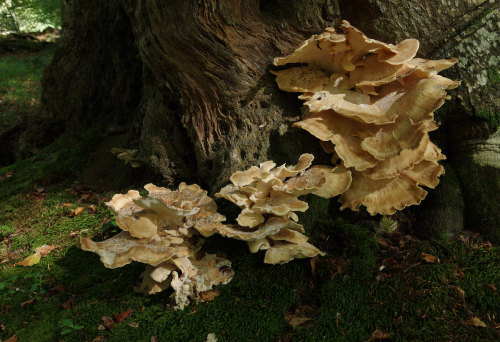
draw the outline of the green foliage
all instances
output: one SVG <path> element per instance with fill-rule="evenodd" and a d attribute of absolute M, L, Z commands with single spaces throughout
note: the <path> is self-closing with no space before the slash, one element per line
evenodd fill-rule
<path fill-rule="evenodd" d="M 12 228 L 6 225 L 2 225 L 1 227 L 0 225 L 0 238 L 6 238 L 15 231 L 14 228 Z"/>
<path fill-rule="evenodd" d="M 61 26 L 61 0 L 0 0 L 0 33 L 8 31 L 23 32 L 27 32 L 40 31 L 49 26 L 56 28 Z"/>
<path fill-rule="evenodd" d="M 53 52 L 53 48 L 49 48 L 35 55 L 9 56 L 0 57 L 0 130 L 9 126 L 18 120 L 24 120 L 27 116 L 35 114 L 39 109 L 39 101 L 41 93 L 40 81 L 44 69 L 50 62 Z"/>
<path fill-rule="evenodd" d="M 489 82 L 493 85 L 494 84 L 500 83 L 500 74 L 497 67 L 491 67 L 487 69 L 487 73 Z"/>
<path fill-rule="evenodd" d="M 62 335 L 66 335 L 82 329 L 85 327 L 81 325 L 75 325 L 72 320 L 68 319 L 63 319 L 61 325 L 64 329 L 65 330 L 62 330 L 60 334 Z"/>
<path fill-rule="evenodd" d="M 390 233 L 394 232 L 398 227 L 398 222 L 394 220 L 392 220 L 389 216 L 385 216 L 385 214 L 380 221 L 380 228 L 381 228 L 383 232 Z"/>

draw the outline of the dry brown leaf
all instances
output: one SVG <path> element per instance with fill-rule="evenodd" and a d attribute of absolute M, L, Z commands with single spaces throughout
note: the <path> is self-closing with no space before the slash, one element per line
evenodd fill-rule
<path fill-rule="evenodd" d="M 112 329 L 114 327 L 115 323 L 112 317 L 108 316 L 102 316 L 101 319 L 102 320 L 105 327 L 109 329 Z"/>
<path fill-rule="evenodd" d="M 296 316 L 292 314 L 287 314 L 289 315 L 285 315 L 285 319 L 287 320 L 289 325 L 293 327 L 301 325 L 309 321 L 311 321 L 311 318 L 307 317 L 302 317 Z"/>
<path fill-rule="evenodd" d="M 69 207 L 67 208 L 71 207 L 71 203 L 63 203 L 64 208 L 65 207 Z"/>
<path fill-rule="evenodd" d="M 439 263 L 440 261 L 440 259 L 438 257 L 422 252 L 421 255 L 422 258 L 429 263 Z"/>
<path fill-rule="evenodd" d="M 39 263 L 41 258 L 41 254 L 37 252 L 27 257 L 17 264 L 18 265 L 28 267 L 32 266 Z"/>
<path fill-rule="evenodd" d="M 452 288 L 459 297 L 463 299 L 464 297 L 465 299 L 465 291 L 459 287 L 455 285 L 451 285 L 450 287 Z"/>
<path fill-rule="evenodd" d="M 211 289 L 213 290 L 209 290 L 201 292 L 200 295 L 201 301 L 205 302 L 213 300 L 216 297 L 220 295 L 220 290 L 218 289 Z"/>
<path fill-rule="evenodd" d="M 369 339 L 364 342 L 371 342 L 376 340 L 380 340 L 387 339 L 389 336 L 389 334 L 382 331 L 377 328 L 372 334 Z"/>
<path fill-rule="evenodd" d="M 76 231 L 71 231 L 70 234 L 71 239 L 72 238 L 78 235 L 78 232 Z"/>
<path fill-rule="evenodd" d="M 139 324 L 135 322 L 132 322 L 128 324 L 130 327 L 137 328 L 139 327 Z"/>
<path fill-rule="evenodd" d="M 72 308 L 73 303 L 71 298 L 69 299 L 65 302 L 62 304 L 61 305 L 65 310 L 70 308 L 71 306 Z"/>
<path fill-rule="evenodd" d="M 129 316 L 132 314 L 132 310 L 130 309 L 120 314 L 114 314 L 113 317 L 116 322 L 116 323 L 120 323 L 124 320 Z"/>
<path fill-rule="evenodd" d="M 103 324 L 99 324 L 98 326 L 98 330 L 101 331 L 107 330 L 106 329 L 106 328 Z"/>
<path fill-rule="evenodd" d="M 71 216 L 77 216 L 84 212 L 84 207 L 77 207 L 76 209 L 72 210 L 70 217 Z"/>
<path fill-rule="evenodd" d="M 23 307 L 26 305 L 31 304 L 35 299 L 36 298 L 32 298 L 30 299 L 29 299 L 21 303 L 20 306 Z"/>
<path fill-rule="evenodd" d="M 316 257 L 310 259 L 311 273 L 313 277 L 315 275 L 316 265 L 318 258 Z"/>
<path fill-rule="evenodd" d="M 55 245 L 43 245 L 35 249 L 35 252 L 39 253 L 42 257 L 46 256 L 48 254 L 57 247 L 53 246 Z"/>
<path fill-rule="evenodd" d="M 487 284 L 486 286 L 493 290 L 495 292 L 497 292 L 497 288 L 492 284 Z"/>
<path fill-rule="evenodd" d="M 466 324 L 478 327 L 486 327 L 486 324 L 477 317 L 473 317 L 464 323 L 466 323 Z"/>
<path fill-rule="evenodd" d="M 101 335 L 98 336 L 91 341 L 93 342 L 103 342 L 107 341 L 105 337 Z"/>
<path fill-rule="evenodd" d="M 17 342 L 18 338 L 17 334 L 14 334 L 14 335 L 9 338 L 10 339 L 5 340 L 5 342 Z"/>

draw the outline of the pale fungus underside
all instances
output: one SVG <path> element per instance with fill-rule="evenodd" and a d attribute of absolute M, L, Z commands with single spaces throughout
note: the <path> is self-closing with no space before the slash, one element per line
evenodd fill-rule
<path fill-rule="evenodd" d="M 332 160 L 334 164 L 340 159 L 342 166 L 352 171 L 352 185 L 339 197 L 343 207 L 358 210 L 363 204 L 372 216 L 378 213 L 389 215 L 410 205 L 419 204 L 428 193 L 419 186 L 434 188 L 438 183 L 438 177 L 444 173 L 444 168 L 437 162 L 445 158 L 440 149 L 430 141 L 428 133 L 438 128 L 432 113 L 441 106 L 448 97 L 446 90 L 456 88 L 460 83 L 436 74 L 456 63 L 457 59 L 429 60 L 414 57 L 420 44 L 416 39 L 407 39 L 395 46 L 371 39 L 344 20 L 342 26 L 343 33 L 338 33 L 332 28 L 327 28 L 324 33 L 313 36 L 304 42 L 291 54 L 274 60 L 276 66 L 299 63 L 303 64 L 274 72 L 280 90 L 303 93 L 298 97 L 305 101 L 308 112 L 302 120 L 294 124 L 317 137 L 326 153 L 333 153 Z"/>

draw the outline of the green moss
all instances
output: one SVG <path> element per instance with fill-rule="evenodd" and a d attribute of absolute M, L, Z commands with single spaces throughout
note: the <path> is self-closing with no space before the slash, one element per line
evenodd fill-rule
<path fill-rule="evenodd" d="M 455 162 L 456 171 L 461 181 L 464 193 L 465 203 L 465 228 L 482 233 L 485 237 L 496 243 L 500 242 L 500 229 L 498 223 L 500 219 L 500 202 L 492 199 L 496 199 L 500 190 L 500 170 L 483 161 L 478 153 L 473 151 L 464 153 L 460 156 L 459 162 Z M 488 184 L 488 186 L 478 187 L 477 184 Z"/>
<path fill-rule="evenodd" d="M 41 92 L 40 81 L 44 68 L 50 63 L 54 50 L 52 45 L 48 48 L 43 44 L 20 40 L 19 42 L 23 44 L 33 44 L 46 49 L 36 54 L 8 55 L 0 56 L 0 101 L 2 109 L 0 112 L 0 131 L 8 127 L 18 120 L 24 119 L 26 115 L 35 115 L 39 109 L 38 105 Z M 6 42 L 0 39 L 0 52 L 2 44 Z"/>
<path fill-rule="evenodd" d="M 500 125 L 500 112 L 492 112 L 484 110 L 483 110 L 478 113 L 478 116 L 487 120 L 490 125 L 492 131 L 496 131 L 496 130 Z"/>
<path fill-rule="evenodd" d="M 491 67 L 487 69 L 487 74 L 490 85 L 500 83 L 500 74 L 497 67 Z"/>
<path fill-rule="evenodd" d="M 0 200 L 5 199 L 13 195 L 29 191 L 37 184 L 41 185 L 68 180 L 75 176 L 75 171 L 80 170 L 88 164 L 88 156 L 95 146 L 98 140 L 99 134 L 97 130 L 90 128 L 86 133 L 77 134 L 73 136 L 63 136 L 59 138 L 52 144 L 41 151 L 33 157 L 18 162 L 0 169 L 0 175 L 5 175 L 11 172 L 13 176 L 0 178 Z"/>
<path fill-rule="evenodd" d="M 475 314 L 483 319 L 500 308 L 498 297 L 487 284 L 499 284 L 498 248 L 486 250 L 466 248 L 461 242 L 446 243 L 445 248 L 435 248 L 430 241 L 416 245 L 416 258 L 420 251 L 439 256 L 444 262 L 440 264 L 427 264 L 418 261 L 402 272 L 390 272 L 377 280 L 373 272 L 366 272 L 352 263 L 348 276 L 332 277 L 322 288 L 319 299 L 319 316 L 312 327 L 307 328 L 301 327 L 293 329 L 293 339 L 301 341 L 358 341 L 367 340 L 376 329 L 389 333 L 392 339 L 397 341 L 420 340 L 430 341 L 439 340 L 470 341 L 495 339 L 494 329 L 480 330 L 461 324 Z M 465 292 L 465 301 L 458 295 L 457 286 Z M 452 255 L 454 262 L 449 262 Z M 352 277 L 356 273 L 361 276 Z M 361 245 L 366 245 L 368 239 Z"/>

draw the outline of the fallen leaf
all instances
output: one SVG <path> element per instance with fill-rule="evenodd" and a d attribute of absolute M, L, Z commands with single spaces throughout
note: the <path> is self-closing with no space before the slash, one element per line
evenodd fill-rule
<path fill-rule="evenodd" d="M 139 327 L 139 324 L 135 322 L 132 322 L 128 324 L 130 327 L 137 328 Z"/>
<path fill-rule="evenodd" d="M 116 322 L 116 323 L 120 323 L 124 320 L 129 316 L 132 314 L 132 310 L 130 309 L 120 314 L 114 314 L 113 317 Z"/>
<path fill-rule="evenodd" d="M 200 295 L 201 301 L 204 302 L 210 301 L 212 300 L 219 295 L 220 295 L 220 290 L 218 289 L 212 289 L 214 290 L 209 290 L 201 292 Z"/>
<path fill-rule="evenodd" d="M 89 187 L 85 185 L 78 185 L 76 188 L 78 191 L 84 193 L 89 191 L 90 189 L 91 191 L 90 187 Z"/>
<path fill-rule="evenodd" d="M 389 336 L 389 334 L 382 331 L 377 328 L 372 334 L 369 339 L 364 342 L 371 342 L 376 340 L 380 340 L 387 339 Z"/>
<path fill-rule="evenodd" d="M 486 286 L 493 290 L 495 292 L 497 292 L 497 288 L 492 284 L 486 284 Z"/>
<path fill-rule="evenodd" d="M 286 321 L 287 319 L 289 325 L 293 327 L 301 325 L 309 321 L 311 321 L 311 318 L 307 317 L 302 317 L 296 316 L 292 314 L 289 314 L 285 315 L 285 317 Z"/>
<path fill-rule="evenodd" d="M 77 207 L 76 209 L 72 210 L 70 216 L 77 216 L 84 212 L 84 207 Z"/>
<path fill-rule="evenodd" d="M 483 322 L 477 317 L 472 317 L 474 318 L 471 318 L 467 321 L 465 323 L 473 326 L 480 327 L 486 327 L 486 324 Z"/>
<path fill-rule="evenodd" d="M 422 252 L 421 255 L 422 258 L 429 263 L 433 263 L 437 262 L 439 263 L 440 261 L 438 257 Z"/>
<path fill-rule="evenodd" d="M 10 339 L 5 340 L 5 342 L 17 342 L 18 338 L 18 337 L 15 333 L 14 335 L 9 338 Z"/>
<path fill-rule="evenodd" d="M 35 252 L 39 253 L 42 257 L 46 256 L 48 254 L 57 247 L 53 246 L 55 245 L 43 245 L 35 249 Z"/>
<path fill-rule="evenodd" d="M 98 336 L 91 341 L 93 342 L 105 342 L 106 340 L 107 339 L 103 336 L 102 335 Z"/>
<path fill-rule="evenodd" d="M 2 328 L 2 331 L 5 331 L 6 329 L 5 325 L 3 323 L 1 324 L 0 325 L 1 330 Z"/>
<path fill-rule="evenodd" d="M 89 212 L 94 213 L 98 212 L 97 211 L 97 207 L 94 205 L 90 205 L 88 209 L 89 209 Z"/>
<path fill-rule="evenodd" d="M 150 342 L 158 342 L 159 341 L 157 337 L 154 335 L 153 334 L 150 338 Z"/>
<path fill-rule="evenodd" d="M 98 330 L 101 331 L 107 330 L 106 329 L 106 328 L 103 324 L 99 324 L 98 326 Z"/>
<path fill-rule="evenodd" d="M 56 293 L 63 292 L 65 290 L 64 285 L 58 285 L 54 286 L 54 287 L 50 289 L 50 292 L 55 294 Z"/>
<path fill-rule="evenodd" d="M 378 243 L 382 245 L 384 247 L 388 247 L 390 246 L 390 242 L 386 239 L 378 237 L 377 238 Z"/>
<path fill-rule="evenodd" d="M 102 316 L 101 319 L 102 320 L 105 327 L 109 329 L 112 329 L 114 327 L 115 323 L 112 317 L 108 316 Z"/>
<path fill-rule="evenodd" d="M 21 303 L 20 306 L 23 307 L 26 305 L 31 304 L 35 299 L 36 298 L 32 298 L 30 299 L 29 299 Z"/>
<path fill-rule="evenodd" d="M 318 258 L 316 257 L 312 258 L 310 260 L 311 273 L 314 278 L 315 275 L 316 265 Z"/>
<path fill-rule="evenodd" d="M 69 207 L 67 208 L 71 207 L 72 204 L 70 203 L 63 203 L 64 208 L 65 207 Z"/>
<path fill-rule="evenodd" d="M 450 285 L 450 286 L 461 299 L 465 298 L 465 291 L 459 287 L 455 285 Z"/>
<path fill-rule="evenodd" d="M 41 258 L 41 254 L 37 252 L 27 257 L 17 264 L 18 265 L 28 267 L 32 266 L 39 263 Z"/>
<path fill-rule="evenodd" d="M 73 304 L 72 299 L 68 299 L 67 301 L 60 305 L 66 310 L 69 309 L 71 307 L 72 307 Z"/>
<path fill-rule="evenodd" d="M 72 238 L 78 235 L 78 232 L 76 231 L 71 231 L 70 234 L 71 239 Z"/>

